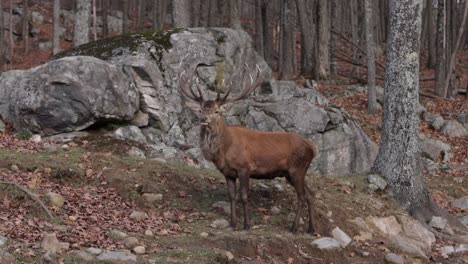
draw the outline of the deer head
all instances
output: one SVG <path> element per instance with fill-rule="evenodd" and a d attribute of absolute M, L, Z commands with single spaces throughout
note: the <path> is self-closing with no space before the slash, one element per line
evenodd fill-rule
<path fill-rule="evenodd" d="M 179 86 L 184 96 L 192 101 L 192 103 L 187 104 L 199 118 L 202 126 L 210 126 L 222 120 L 225 114 L 233 103 L 244 98 L 254 91 L 261 83 L 264 77 L 262 71 L 258 65 L 256 67 L 255 79 L 251 74 L 247 74 L 249 78 L 240 79 L 240 82 L 243 87 L 238 95 L 230 96 L 233 87 L 234 77 L 242 77 L 237 74 L 233 74 L 230 80 L 227 82 L 223 79 L 220 84 L 225 92 L 223 96 L 219 91 L 215 100 L 206 100 L 200 86 L 198 77 L 194 83 L 195 72 L 198 65 L 192 65 L 188 69 L 181 71 L 179 67 L 179 76 L 178 74 Z M 246 72 L 251 72 L 249 67 L 246 63 L 244 68 Z M 196 90 L 192 87 L 195 86 Z"/>

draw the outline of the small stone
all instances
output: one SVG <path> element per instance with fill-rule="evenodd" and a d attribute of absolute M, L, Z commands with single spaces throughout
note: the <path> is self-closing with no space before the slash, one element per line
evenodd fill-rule
<path fill-rule="evenodd" d="M 214 220 L 210 225 L 212 227 L 218 229 L 225 229 L 229 227 L 230 225 L 228 221 L 224 219 L 216 219 L 218 220 Z"/>
<path fill-rule="evenodd" d="M 404 258 L 399 255 L 393 253 L 389 253 L 385 255 L 385 259 L 386 263 L 399 264 L 404 264 Z"/>
<path fill-rule="evenodd" d="M 47 252 L 50 252 L 54 254 L 61 251 L 61 245 L 57 238 L 55 233 L 50 233 L 45 235 L 43 240 L 41 243 L 41 248 Z"/>
<path fill-rule="evenodd" d="M 454 120 L 447 120 L 441 130 L 441 134 L 451 137 L 464 137 L 468 136 L 468 130 L 461 124 L 458 121 Z"/>
<path fill-rule="evenodd" d="M 284 187 L 282 184 L 277 184 L 279 183 L 275 184 L 274 183 L 274 187 L 276 190 L 281 192 L 284 191 L 285 188 Z"/>
<path fill-rule="evenodd" d="M 208 233 L 204 232 L 200 233 L 200 236 L 203 237 L 207 237 L 210 235 Z"/>
<path fill-rule="evenodd" d="M 145 254 L 146 250 L 144 246 L 137 246 L 133 248 L 133 252 L 134 252 L 139 255 Z"/>
<path fill-rule="evenodd" d="M 40 135 L 36 134 L 32 136 L 29 140 L 32 142 L 38 143 L 42 141 L 42 139 Z"/>
<path fill-rule="evenodd" d="M 340 244 L 336 239 L 328 237 L 323 237 L 313 241 L 311 244 L 314 246 L 315 246 L 320 249 L 327 250 L 339 249 L 340 248 Z"/>
<path fill-rule="evenodd" d="M 146 230 L 145 232 L 145 236 L 152 237 L 154 235 L 152 231 L 150 230 Z"/>
<path fill-rule="evenodd" d="M 104 252 L 97 256 L 97 260 L 104 263 L 135 263 L 137 262 L 137 258 L 134 254 L 127 252 L 120 252 L 116 251 L 114 252 Z"/>
<path fill-rule="evenodd" d="M 230 215 L 231 210 L 230 207 L 230 203 L 225 201 L 218 201 L 212 205 L 212 207 L 222 212 L 227 215 Z"/>
<path fill-rule="evenodd" d="M 144 212 L 137 211 L 133 211 L 129 217 L 132 220 L 137 221 L 141 221 L 146 219 L 147 217 L 148 219 L 148 214 Z"/>
<path fill-rule="evenodd" d="M 60 208 L 64 206 L 65 200 L 63 196 L 57 193 L 51 192 L 50 192 L 45 195 L 45 196 L 49 204 L 50 205 L 55 207 Z"/>
<path fill-rule="evenodd" d="M 70 147 L 66 144 L 65 144 L 60 147 L 64 150 L 68 150 L 69 148 Z"/>
<path fill-rule="evenodd" d="M 433 216 L 430 222 L 429 223 L 430 226 L 440 230 L 446 229 L 445 228 L 447 225 L 447 220 L 441 217 Z"/>
<path fill-rule="evenodd" d="M 277 214 L 281 213 L 281 209 L 277 206 L 273 206 L 270 210 L 273 215 L 277 215 Z"/>
<path fill-rule="evenodd" d="M 360 254 L 364 257 L 368 257 L 370 254 L 371 253 L 365 251 Z"/>
<path fill-rule="evenodd" d="M 146 157 L 144 152 L 140 149 L 136 147 L 132 147 L 127 151 L 127 155 L 134 158 L 141 159 L 145 159 Z"/>
<path fill-rule="evenodd" d="M 19 172 L 20 171 L 19 167 L 15 164 L 13 164 L 13 166 L 12 164 L 10 168 L 11 170 L 11 171 L 15 172 Z"/>
<path fill-rule="evenodd" d="M 0 132 L 4 132 L 5 131 L 6 127 L 5 123 L 0 119 Z"/>
<path fill-rule="evenodd" d="M 468 251 L 468 244 L 461 244 L 455 247 L 455 253 L 466 252 Z"/>
<path fill-rule="evenodd" d="M 8 238 L 1 236 L 0 237 L 0 248 L 6 247 L 6 246 L 8 243 Z"/>
<path fill-rule="evenodd" d="M 402 232 L 402 228 L 395 217 L 396 216 L 382 217 L 375 217 L 371 216 L 366 218 L 366 222 L 370 223 L 376 227 L 379 231 L 385 235 L 396 235 Z"/>
<path fill-rule="evenodd" d="M 140 111 L 138 111 L 135 116 L 131 121 L 130 124 L 139 127 L 143 127 L 148 126 L 149 122 L 149 115 Z"/>
<path fill-rule="evenodd" d="M 147 202 L 151 204 L 157 202 L 162 201 L 163 197 L 163 195 L 161 194 L 149 193 L 145 193 L 144 192 L 143 197 L 145 200 Z"/>
<path fill-rule="evenodd" d="M 121 231 L 114 229 L 110 231 L 109 232 L 108 236 L 113 239 L 116 240 L 122 240 L 126 238 L 127 236 L 128 238 L 128 234 L 125 233 Z"/>
<path fill-rule="evenodd" d="M 465 225 L 468 225 L 468 215 L 466 215 L 460 218 L 459 217 L 459 221 Z"/>
<path fill-rule="evenodd" d="M 226 250 L 225 255 L 228 261 L 230 261 L 234 259 L 234 255 L 229 251 L 227 251 Z"/>
<path fill-rule="evenodd" d="M 139 244 L 139 242 L 138 238 L 134 237 L 129 237 L 125 238 L 123 242 L 126 248 L 130 249 L 133 248 Z"/>
<path fill-rule="evenodd" d="M 53 262 L 54 258 L 54 256 L 55 254 L 50 251 L 47 251 L 42 257 L 43 260 L 47 262 Z"/>
<path fill-rule="evenodd" d="M 88 253 L 92 255 L 98 255 L 102 253 L 103 251 L 103 250 L 99 248 L 89 247 L 91 248 L 87 248 L 86 251 Z"/>
<path fill-rule="evenodd" d="M 75 216 L 69 216 L 68 219 L 73 222 L 75 222 L 77 219 L 77 217 Z"/>
<path fill-rule="evenodd" d="M 77 260 L 81 261 L 76 263 L 87 262 L 92 262 L 94 259 L 93 255 L 90 254 L 86 252 L 82 251 L 76 251 L 73 255 L 76 259 Z"/>
<path fill-rule="evenodd" d="M 337 227 L 332 230 L 332 234 L 333 238 L 337 240 L 342 248 L 344 248 L 353 240 L 347 234 L 338 227 Z"/>
<path fill-rule="evenodd" d="M 57 152 L 58 149 L 56 145 L 54 144 L 46 143 L 43 145 L 43 149 L 47 152 L 50 153 Z"/>
<path fill-rule="evenodd" d="M 462 209 L 468 209 L 468 196 L 464 196 L 464 197 L 457 199 L 451 202 L 452 206 L 458 207 Z"/>
<path fill-rule="evenodd" d="M 446 258 L 451 254 L 455 252 L 455 248 L 452 246 L 444 246 L 439 249 L 440 254 L 445 258 Z"/>
<path fill-rule="evenodd" d="M 376 174 L 370 174 L 369 176 L 368 174 L 368 179 L 369 183 L 373 184 L 379 188 L 380 190 L 384 190 L 386 188 L 387 184 L 387 182 L 380 176 Z"/>

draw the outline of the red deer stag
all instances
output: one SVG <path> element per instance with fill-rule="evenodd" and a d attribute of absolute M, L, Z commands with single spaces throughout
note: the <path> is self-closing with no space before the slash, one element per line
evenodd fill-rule
<path fill-rule="evenodd" d="M 232 89 L 232 83 L 228 85 L 228 89 L 221 98 L 219 91 L 216 100 L 206 100 L 199 86 L 195 84 L 197 90 L 193 89 L 193 79 L 198 65 L 194 65 L 183 71 L 179 70 L 179 86 L 183 94 L 189 99 L 198 103 L 191 107 L 198 116 L 201 124 L 200 143 L 203 154 L 206 159 L 212 161 L 220 172 L 225 176 L 230 201 L 231 215 L 231 227 L 235 228 L 237 223 L 236 210 L 236 180 L 239 179 L 244 216 L 244 229 L 249 229 L 250 225 L 248 214 L 248 194 L 250 178 L 257 179 L 272 179 L 278 177 L 286 177 L 287 181 L 295 188 L 298 199 L 298 207 L 294 221 L 290 228 L 290 232 L 296 232 L 301 214 L 306 202 L 308 206 L 309 222 L 309 232 L 314 233 L 312 218 L 312 193 L 305 183 L 305 176 L 310 163 L 317 154 L 316 147 L 305 138 L 295 133 L 285 132 L 264 132 L 256 131 L 240 126 L 230 126 L 225 124 L 223 115 L 227 109 L 226 105 L 242 99 L 250 94 L 263 80 L 263 73 L 257 65 L 255 79 L 250 75 L 250 81 L 245 81 L 240 84 L 245 86 L 238 95 L 228 98 Z"/>

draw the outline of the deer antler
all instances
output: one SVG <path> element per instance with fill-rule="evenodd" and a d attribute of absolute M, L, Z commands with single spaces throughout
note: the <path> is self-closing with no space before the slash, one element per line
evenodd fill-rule
<path fill-rule="evenodd" d="M 264 76 L 262 71 L 258 65 L 256 65 L 256 75 L 255 79 L 253 78 L 251 74 L 249 74 L 250 81 L 249 85 L 245 85 L 245 81 L 243 81 L 244 87 L 240 93 L 238 95 L 228 99 L 228 97 L 231 92 L 233 87 L 232 82 L 229 86 L 228 90 L 222 99 L 220 99 L 220 102 L 225 103 L 231 103 L 242 99 L 251 93 L 262 83 Z M 245 68 L 248 73 L 250 69 L 250 68 L 246 62 L 245 64 Z"/>
<path fill-rule="evenodd" d="M 178 73 L 179 86 L 181 89 L 184 95 L 190 99 L 200 103 L 200 104 L 204 102 L 204 98 L 200 88 L 198 84 L 198 77 L 195 84 L 197 88 L 198 94 L 198 96 L 192 87 L 193 80 L 198 63 L 188 69 L 188 73 L 186 70 L 180 71 L 180 70 L 182 63 L 182 61 L 179 65 L 179 75 Z"/>

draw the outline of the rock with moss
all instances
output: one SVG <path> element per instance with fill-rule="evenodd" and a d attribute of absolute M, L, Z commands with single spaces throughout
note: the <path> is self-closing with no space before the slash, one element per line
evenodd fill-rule
<path fill-rule="evenodd" d="M 0 75 L 0 115 L 17 130 L 25 130 L 44 135 L 50 135 L 84 129 L 97 122 L 112 120 L 131 120 L 139 108 L 139 96 L 135 87 L 128 79 L 120 68 L 96 58 L 82 56 L 59 59 L 31 69 L 22 71 L 13 71 L 5 72 Z"/>

